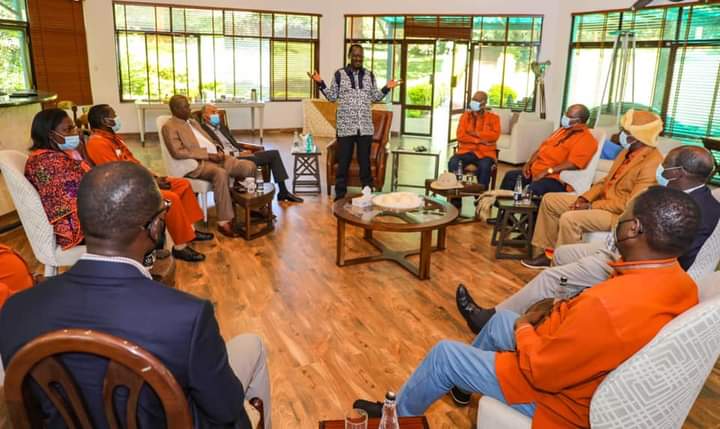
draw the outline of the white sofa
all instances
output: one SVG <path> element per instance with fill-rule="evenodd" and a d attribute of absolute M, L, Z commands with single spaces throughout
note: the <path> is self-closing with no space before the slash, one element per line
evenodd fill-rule
<path fill-rule="evenodd" d="M 494 109 L 491 111 L 500 117 L 501 135 L 497 142 L 497 147 L 499 150 L 499 160 L 511 164 L 521 164 L 525 163 L 544 140 L 553 132 L 554 128 L 552 121 L 539 119 L 536 113 L 532 112 L 523 112 L 519 113 L 518 121 L 510 131 L 511 120 L 513 116 L 513 112 L 508 109 Z"/>

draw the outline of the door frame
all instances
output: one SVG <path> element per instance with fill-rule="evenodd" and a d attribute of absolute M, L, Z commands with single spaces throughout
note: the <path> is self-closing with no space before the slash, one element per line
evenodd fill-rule
<path fill-rule="evenodd" d="M 458 110 L 453 110 L 454 93 L 452 83 L 451 81 L 450 102 L 450 107 L 448 121 L 449 124 L 447 140 L 449 145 L 456 141 L 451 139 L 452 127 L 452 121 L 453 115 L 460 113 L 461 115 L 463 113 L 470 97 L 470 82 L 472 63 L 472 55 L 471 42 L 468 40 L 451 40 L 454 44 L 453 48 L 452 63 L 452 69 L 453 75 L 452 77 L 454 80 L 456 72 L 455 67 L 456 49 L 458 45 L 466 44 L 465 78 L 463 94 L 463 108 Z"/>
<path fill-rule="evenodd" d="M 435 70 L 436 52 L 437 48 L 436 44 L 437 40 L 433 39 L 414 39 L 403 41 L 401 54 L 402 64 L 402 80 L 406 84 L 402 85 L 401 98 L 401 135 L 431 137 L 433 130 L 433 112 L 434 106 Z M 431 94 L 430 106 L 414 105 L 406 104 L 407 86 L 407 81 L 408 45 L 431 45 L 433 53 L 432 58 L 432 71 L 430 76 Z M 406 109 L 415 110 L 424 110 L 430 112 L 430 127 L 428 133 L 413 133 L 405 131 L 405 118 Z"/>

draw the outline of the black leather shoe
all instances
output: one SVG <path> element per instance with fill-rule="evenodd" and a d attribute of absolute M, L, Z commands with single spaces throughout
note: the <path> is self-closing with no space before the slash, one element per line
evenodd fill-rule
<path fill-rule="evenodd" d="M 449 393 L 454 403 L 459 406 L 463 407 L 469 405 L 471 398 L 471 393 L 466 392 L 461 389 L 457 387 L 453 387 Z"/>
<path fill-rule="evenodd" d="M 363 410 L 367 413 L 369 418 L 379 418 L 382 416 L 383 402 L 373 402 L 365 400 L 356 400 L 353 404 L 353 408 L 355 408 Z"/>
<path fill-rule="evenodd" d="M 478 334 L 487 322 L 495 313 L 495 309 L 484 309 L 476 304 L 463 284 L 460 284 L 456 291 L 456 304 L 459 311 L 474 334 Z"/>
<path fill-rule="evenodd" d="M 193 249 L 189 246 L 187 246 L 181 250 L 173 249 L 172 254 L 175 259 L 177 259 L 189 262 L 200 262 L 205 260 L 205 255 Z"/>
<path fill-rule="evenodd" d="M 193 241 L 208 241 L 213 239 L 214 238 L 214 234 L 195 230 L 195 237 Z"/>
<path fill-rule="evenodd" d="M 279 193 L 277 196 L 277 200 L 280 201 L 286 201 L 296 203 L 302 203 L 304 200 L 300 197 L 288 192 L 289 193 Z"/>

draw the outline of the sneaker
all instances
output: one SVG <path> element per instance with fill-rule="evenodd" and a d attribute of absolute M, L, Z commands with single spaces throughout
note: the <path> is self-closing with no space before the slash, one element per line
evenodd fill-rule
<path fill-rule="evenodd" d="M 459 388 L 454 386 L 449 393 L 452 399 L 455 404 L 462 407 L 466 406 L 470 404 L 471 397 L 471 393 L 466 392 Z"/>
<path fill-rule="evenodd" d="M 539 256 L 535 258 L 529 259 L 525 259 L 521 260 L 521 264 L 526 267 L 531 269 L 542 270 L 549 268 L 551 264 L 551 261 L 544 253 Z"/>

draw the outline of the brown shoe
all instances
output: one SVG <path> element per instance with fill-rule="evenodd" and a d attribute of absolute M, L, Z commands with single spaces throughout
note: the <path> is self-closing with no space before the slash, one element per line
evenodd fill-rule
<path fill-rule="evenodd" d="M 549 268 L 551 264 L 551 260 L 543 253 L 535 258 L 529 259 L 525 259 L 521 260 L 521 264 L 526 267 L 532 269 L 536 269 L 540 270 L 544 269 Z"/>
<path fill-rule="evenodd" d="M 240 233 L 236 232 L 233 226 L 233 222 L 232 221 L 222 225 L 218 225 L 218 231 L 222 234 L 226 236 L 231 238 L 235 238 L 240 237 Z"/>

